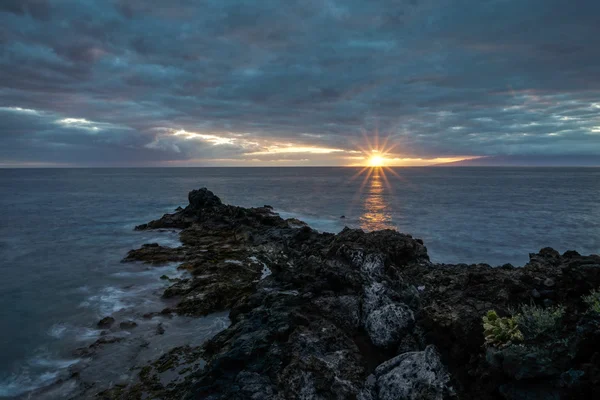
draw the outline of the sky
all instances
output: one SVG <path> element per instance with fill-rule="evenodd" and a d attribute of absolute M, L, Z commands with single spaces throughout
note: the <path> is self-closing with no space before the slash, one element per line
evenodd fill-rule
<path fill-rule="evenodd" d="M 600 165 L 600 0 L 168 0 L 1 0 L 0 5 L 0 167 L 123 166 L 278 166 L 363 165 L 373 149 L 383 152 L 386 165 L 430 165 L 468 163 L 514 165 Z"/>

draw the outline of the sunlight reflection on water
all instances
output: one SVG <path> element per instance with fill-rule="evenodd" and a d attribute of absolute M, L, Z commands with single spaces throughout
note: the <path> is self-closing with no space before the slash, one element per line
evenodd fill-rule
<path fill-rule="evenodd" d="M 365 193 L 365 199 L 364 206 L 365 212 L 359 217 L 360 227 L 364 230 L 369 231 L 385 229 L 394 229 L 390 207 L 389 203 L 386 200 L 386 192 L 390 189 L 385 187 L 384 182 L 385 177 L 382 178 L 383 171 L 376 167 L 373 172 L 369 177 L 368 188 Z"/>

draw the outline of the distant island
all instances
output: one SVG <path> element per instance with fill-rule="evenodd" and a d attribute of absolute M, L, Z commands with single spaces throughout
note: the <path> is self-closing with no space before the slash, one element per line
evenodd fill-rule
<path fill-rule="evenodd" d="M 600 156 L 592 155 L 578 155 L 576 156 L 564 155 L 496 155 L 494 156 L 486 156 L 474 157 L 469 159 L 441 164 L 435 165 L 439 167 L 532 167 L 596 167 L 600 166 Z"/>
<path fill-rule="evenodd" d="M 590 399 L 600 388 L 600 293 L 600 255 L 583 256 L 571 250 L 561 255 L 550 247 L 530 255 L 530 262 L 523 267 L 431 263 L 423 241 L 393 230 L 368 232 L 347 228 L 336 234 L 317 232 L 298 219 L 281 219 L 269 205 L 250 209 L 225 204 L 206 187 L 189 193 L 189 206 L 135 228 L 139 230 L 181 229 L 182 247 L 172 248 L 150 243 L 128 253 L 124 261 L 160 265 L 176 261 L 187 274 L 180 278 L 162 277 L 172 282 L 162 295 L 174 305 L 144 317 L 161 319 L 176 315 L 199 317 L 229 309 L 230 325 L 201 346 L 168 348 L 161 357 L 143 366 L 131 366 L 139 371 L 135 381 L 117 384 L 79 382 L 82 396 L 112 399 L 355 399 L 366 400 L 417 399 Z M 128 321 L 116 321 L 109 316 L 98 323 L 106 332 L 96 343 L 80 351 L 93 360 L 99 348 L 110 348 L 114 330 L 136 328 Z M 159 323 L 156 335 L 170 335 Z"/>

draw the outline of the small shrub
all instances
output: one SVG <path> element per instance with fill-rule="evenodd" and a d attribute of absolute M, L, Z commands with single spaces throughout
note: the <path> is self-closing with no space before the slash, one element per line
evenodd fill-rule
<path fill-rule="evenodd" d="M 590 311 L 596 313 L 600 314 L 600 291 L 596 290 L 592 290 L 589 295 L 585 296 L 583 296 L 583 300 L 588 306 Z"/>
<path fill-rule="evenodd" d="M 525 339 L 532 340 L 542 337 L 551 338 L 556 338 L 560 332 L 560 323 L 566 309 L 562 306 L 543 308 L 534 304 L 521 306 L 519 312 L 515 317 L 517 324 Z"/>
<path fill-rule="evenodd" d="M 495 311 L 491 310 L 483 318 L 483 324 L 485 340 L 486 345 L 504 346 L 514 342 L 523 340 L 523 336 L 514 317 L 499 317 Z"/>

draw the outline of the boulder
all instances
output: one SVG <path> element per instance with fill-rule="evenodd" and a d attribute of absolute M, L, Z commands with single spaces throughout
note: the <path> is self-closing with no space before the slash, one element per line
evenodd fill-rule
<path fill-rule="evenodd" d="M 108 316 L 103 318 L 97 323 L 97 327 L 101 329 L 108 329 L 114 324 L 115 320 L 113 317 Z"/>
<path fill-rule="evenodd" d="M 444 400 L 454 397 L 454 391 L 450 384 L 450 377 L 445 367 L 442 363 L 434 346 L 428 346 L 424 351 L 410 352 L 402 354 L 387 361 L 376 368 L 373 374 L 368 377 L 363 389 L 358 396 L 358 400 Z"/>
<path fill-rule="evenodd" d="M 409 307 L 401 303 L 390 303 L 371 312 L 367 317 L 365 323 L 365 328 L 374 345 L 381 347 L 390 347 L 398 344 L 401 339 L 412 330 L 415 321 L 413 312 Z"/>

